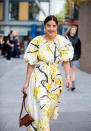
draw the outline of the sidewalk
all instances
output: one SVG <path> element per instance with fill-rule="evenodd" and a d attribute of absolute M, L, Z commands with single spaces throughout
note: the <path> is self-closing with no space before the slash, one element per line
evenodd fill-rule
<path fill-rule="evenodd" d="M 65 82 L 64 85 L 64 89 L 63 91 L 59 114 L 59 116 L 57 120 L 53 120 L 51 126 L 51 131 L 91 131 L 91 75 L 83 72 L 79 70 L 77 70 L 77 89 L 73 92 L 68 92 L 65 87 Z M 8 63 L 4 60 L 6 59 L 0 58 L 0 131 L 25 131 L 25 127 L 19 128 L 19 126 L 18 122 L 21 105 L 22 97 L 21 88 L 23 84 L 24 84 L 27 64 L 25 64 L 22 58 L 18 59 L 11 59 L 13 60 L 9 63 Z M 65 81 L 63 67 L 60 66 L 61 72 L 63 76 L 63 81 Z"/>

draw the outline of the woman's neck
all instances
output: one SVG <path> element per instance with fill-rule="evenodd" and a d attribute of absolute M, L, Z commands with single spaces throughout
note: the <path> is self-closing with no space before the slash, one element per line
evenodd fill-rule
<path fill-rule="evenodd" d="M 56 35 L 50 36 L 46 34 L 45 36 L 44 34 L 44 39 L 49 40 L 47 41 L 51 41 L 55 39 Z"/>
<path fill-rule="evenodd" d="M 70 36 L 74 37 L 75 35 L 71 33 L 70 32 Z"/>

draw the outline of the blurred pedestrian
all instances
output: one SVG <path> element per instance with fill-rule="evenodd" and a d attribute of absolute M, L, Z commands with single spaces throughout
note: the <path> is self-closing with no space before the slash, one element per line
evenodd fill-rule
<path fill-rule="evenodd" d="M 11 56 L 14 45 L 13 38 L 13 31 L 10 31 L 10 33 L 7 38 L 6 41 L 6 50 L 7 54 L 6 58 L 9 62 L 11 60 Z"/>
<path fill-rule="evenodd" d="M 14 36 L 13 37 L 14 48 L 13 49 L 12 56 L 15 57 L 20 58 L 20 53 L 18 47 L 19 40 L 18 35 L 18 34 L 15 30 L 13 33 Z"/>
<path fill-rule="evenodd" d="M 74 56 L 71 62 L 70 61 L 70 65 L 72 68 L 72 89 L 70 90 L 74 91 L 76 88 L 75 84 L 76 74 L 76 68 L 79 68 L 80 64 L 79 65 L 79 61 L 81 54 L 81 42 L 78 36 L 77 37 L 78 27 L 75 25 L 74 25 L 69 28 L 68 29 L 65 33 L 65 37 L 71 41 L 74 49 Z"/>
<path fill-rule="evenodd" d="M 28 131 L 35 131 L 33 130 L 40 131 L 50 131 L 50 120 L 53 119 L 57 119 L 59 109 L 59 105 L 62 91 L 63 87 L 62 79 L 60 71 L 58 66 L 60 61 L 63 61 L 64 65 L 65 72 L 66 76 L 66 83 L 67 87 L 69 84 L 69 90 L 70 90 L 72 86 L 70 78 L 70 68 L 69 59 L 72 59 L 73 55 L 73 48 L 70 41 L 68 40 L 64 37 L 57 34 L 57 32 L 58 22 L 56 17 L 52 15 L 49 15 L 44 21 L 44 27 L 45 35 L 41 36 L 38 36 L 33 39 L 32 39 L 27 48 L 24 56 L 24 60 L 28 63 L 27 70 L 26 80 L 22 90 L 23 93 L 26 93 L 26 90 L 29 86 L 28 97 L 28 112 L 31 114 L 35 121 L 33 123 L 31 127 L 31 124 L 28 128 Z"/>

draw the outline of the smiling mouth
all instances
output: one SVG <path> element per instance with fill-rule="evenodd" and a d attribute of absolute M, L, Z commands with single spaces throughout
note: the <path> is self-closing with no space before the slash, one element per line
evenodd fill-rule
<path fill-rule="evenodd" d="M 50 34 L 54 33 L 52 32 L 54 31 L 49 31 Z"/>

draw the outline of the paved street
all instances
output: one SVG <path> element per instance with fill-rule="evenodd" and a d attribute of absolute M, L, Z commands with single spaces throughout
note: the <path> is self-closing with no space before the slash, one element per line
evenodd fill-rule
<path fill-rule="evenodd" d="M 59 116 L 57 120 L 53 120 L 51 124 L 51 131 L 91 131 L 91 74 L 88 74 L 79 70 L 77 70 L 77 82 L 76 84 L 77 88 L 73 93 L 72 91 L 68 92 L 65 87 L 65 80 L 63 68 L 60 64 L 60 66 L 61 72 L 63 76 L 64 86 L 60 108 L 60 111 Z M 26 66 L 28 66 L 24 62 L 22 58 L 18 59 L 12 59 L 12 61 L 10 62 L 6 62 L 4 58 L 0 58 L 0 131 L 25 131 L 25 127 L 19 128 L 18 120 L 21 106 L 22 98 L 21 88 L 24 83 L 26 71 Z"/>

